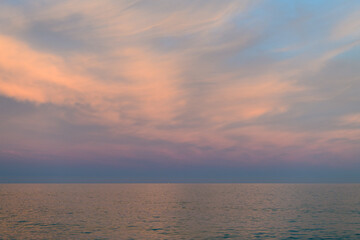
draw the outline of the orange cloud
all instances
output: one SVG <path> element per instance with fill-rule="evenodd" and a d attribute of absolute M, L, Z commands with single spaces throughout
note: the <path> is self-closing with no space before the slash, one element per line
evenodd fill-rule
<path fill-rule="evenodd" d="M 284 112 L 287 108 L 287 104 L 281 100 L 284 96 L 284 95 L 301 90 L 301 89 L 290 82 L 282 80 L 283 76 L 269 75 L 261 75 L 254 78 L 249 78 L 239 79 L 235 84 L 232 80 L 230 84 L 223 84 L 214 90 L 211 97 L 209 105 L 213 106 L 213 114 L 210 113 L 216 122 L 221 123 L 228 123 L 236 121 L 247 120 L 258 117 L 264 114 L 271 113 L 277 113 Z"/>
<path fill-rule="evenodd" d="M 0 66 L 3 70 L 1 79 L 0 90 L 4 95 L 18 99 L 41 103 L 51 103 L 65 105 L 73 105 L 77 103 L 90 105 L 99 113 L 97 117 L 113 115 L 115 121 L 122 116 L 116 117 L 121 111 L 125 111 L 133 117 L 144 117 L 150 119 L 162 119 L 169 120 L 172 116 L 174 109 L 181 106 L 181 102 L 178 98 L 180 92 L 177 88 L 178 81 L 175 69 L 171 60 L 161 58 L 148 51 L 139 49 L 127 49 L 120 54 L 124 60 L 113 62 L 113 72 L 121 78 L 119 82 L 107 82 L 84 73 L 77 73 L 60 58 L 56 56 L 35 51 L 17 40 L 2 36 L 0 36 L 0 45 L 2 54 L 0 58 Z M 133 109 L 125 110 L 127 101 L 134 101 Z M 123 97 L 130 98 L 124 102 L 117 100 Z M 96 61 L 89 65 L 97 65 Z"/>
<path fill-rule="evenodd" d="M 25 15 L 14 7 L 7 7 L 6 11 L 0 8 L 0 14 L 7 23 L 0 35 L 0 94 L 21 101 L 28 101 L 38 105 L 50 103 L 75 109 L 78 113 L 74 119 L 67 120 L 82 124 L 91 123 L 107 127 L 103 134 L 110 140 L 129 136 L 147 141 L 156 141 L 184 145 L 191 154 L 178 150 L 124 143 L 86 143 L 79 143 L 75 146 L 65 143 L 63 148 L 73 151 L 90 151 L 121 153 L 125 158 L 137 154 L 146 157 L 146 151 L 176 159 L 196 158 L 205 159 L 219 153 L 234 160 L 243 153 L 262 151 L 275 155 L 277 150 L 298 146 L 306 152 L 316 152 L 327 148 L 334 152 L 344 150 L 345 144 L 330 142 L 339 137 L 355 142 L 358 138 L 350 131 L 315 131 L 304 129 L 300 131 L 285 127 L 274 129 L 258 119 L 284 114 L 293 108 L 295 104 L 309 103 L 326 99 L 324 95 L 311 92 L 315 86 L 301 82 L 305 74 L 314 74 L 322 70 L 329 61 L 340 54 L 358 45 L 359 41 L 329 45 L 317 51 L 311 51 L 319 46 L 297 42 L 259 55 L 259 49 L 267 49 L 270 41 L 259 41 L 263 25 L 251 21 L 243 28 L 241 19 L 248 16 L 239 14 L 253 6 L 253 1 L 196 1 L 191 4 L 181 1 L 161 1 L 150 5 L 137 1 L 95 1 L 61 1 L 49 3 L 46 9 L 38 6 Z M 357 36 L 355 15 L 341 23 L 346 28 L 334 27 L 332 39 L 325 39 L 332 43 L 348 36 Z M 46 39 L 47 33 L 83 43 L 85 49 L 62 52 L 51 44 L 68 44 L 61 42 L 49 43 Z M 357 114 L 350 114 L 339 120 L 341 126 L 359 123 Z M 261 60 L 246 63 L 246 48 Z M 24 36 L 32 31 L 40 38 L 39 42 L 29 40 Z M 49 46 L 42 46 L 40 37 L 44 37 Z M 233 58 L 236 52 L 242 60 L 237 63 Z M 291 57 L 293 52 L 304 50 L 295 57 Z M 39 140 L 36 144 L 41 146 L 48 142 Z M 300 95 L 294 101 L 288 95 Z M 227 59 L 234 61 L 228 66 Z M 312 144 L 306 144 L 312 138 Z"/>

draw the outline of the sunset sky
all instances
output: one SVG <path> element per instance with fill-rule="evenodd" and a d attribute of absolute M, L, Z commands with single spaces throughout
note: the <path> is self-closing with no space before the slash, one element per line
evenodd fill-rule
<path fill-rule="evenodd" d="M 0 182 L 33 181 L 60 181 L 109 182 L 113 181 L 160 182 L 360 182 L 360 0 L 270 0 L 266 1 L 182 0 L 130 1 L 120 0 L 1 0 L 0 8 Z"/>

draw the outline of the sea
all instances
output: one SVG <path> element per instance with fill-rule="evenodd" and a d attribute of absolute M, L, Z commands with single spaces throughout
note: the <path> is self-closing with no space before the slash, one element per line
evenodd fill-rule
<path fill-rule="evenodd" d="M 360 184 L 0 184 L 0 239 L 360 239 Z"/>

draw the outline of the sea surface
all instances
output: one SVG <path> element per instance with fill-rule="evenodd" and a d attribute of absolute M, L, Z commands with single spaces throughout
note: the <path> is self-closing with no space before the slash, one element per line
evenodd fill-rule
<path fill-rule="evenodd" d="M 354 184 L 0 184 L 0 239 L 227 239 L 360 239 L 360 184 Z"/>

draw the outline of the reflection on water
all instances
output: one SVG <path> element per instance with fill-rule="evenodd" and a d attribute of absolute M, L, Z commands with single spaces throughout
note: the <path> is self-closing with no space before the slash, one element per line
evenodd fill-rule
<path fill-rule="evenodd" d="M 360 185 L 354 184 L 337 185 L 315 184 L 1 184 L 0 189 L 0 239 L 159 239 L 220 239 L 225 238 L 244 239 L 360 239 Z"/>

